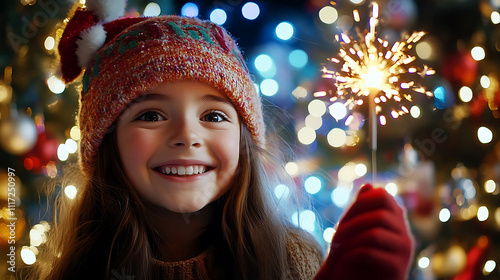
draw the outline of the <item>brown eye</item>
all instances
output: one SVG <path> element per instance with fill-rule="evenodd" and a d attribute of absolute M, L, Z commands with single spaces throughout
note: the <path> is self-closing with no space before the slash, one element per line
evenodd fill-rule
<path fill-rule="evenodd" d="M 144 113 L 139 116 L 138 120 L 149 122 L 154 122 L 162 120 L 164 120 L 164 118 L 157 112 L 153 111 L 149 111 Z"/>
<path fill-rule="evenodd" d="M 219 122 L 226 121 L 228 120 L 226 116 L 222 113 L 215 111 L 211 112 L 210 112 L 203 116 L 202 119 L 203 121 L 212 122 Z"/>

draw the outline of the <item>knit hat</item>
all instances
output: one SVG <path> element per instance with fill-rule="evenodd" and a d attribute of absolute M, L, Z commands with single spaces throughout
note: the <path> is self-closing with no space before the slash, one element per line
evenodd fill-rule
<path fill-rule="evenodd" d="M 61 59 L 61 68 L 64 81 L 69 84 L 84 71 L 78 119 L 82 137 L 80 142 L 81 164 L 85 173 L 90 174 L 97 151 L 104 137 L 120 114 L 128 104 L 148 89 L 161 83 L 188 80 L 203 82 L 215 88 L 229 98 L 257 145 L 264 145 L 264 124 L 260 99 L 238 47 L 229 34 L 221 27 L 211 22 L 193 18 L 174 16 L 167 16 L 132 18 L 117 18 L 124 15 L 125 5 L 123 0 L 87 0 L 86 8 L 78 8 L 66 26 L 58 47 Z"/>

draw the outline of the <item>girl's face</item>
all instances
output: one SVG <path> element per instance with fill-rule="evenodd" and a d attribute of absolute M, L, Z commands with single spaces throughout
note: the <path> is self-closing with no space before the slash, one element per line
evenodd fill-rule
<path fill-rule="evenodd" d="M 117 128 L 118 150 L 127 176 L 135 188 L 143 198 L 157 205 L 178 213 L 189 213 L 197 211 L 219 198 L 228 190 L 237 170 L 239 156 L 240 126 L 238 114 L 229 100 L 214 88 L 203 83 L 192 81 L 182 81 L 162 84 L 145 92 L 142 96 L 133 101 L 117 120 Z"/>

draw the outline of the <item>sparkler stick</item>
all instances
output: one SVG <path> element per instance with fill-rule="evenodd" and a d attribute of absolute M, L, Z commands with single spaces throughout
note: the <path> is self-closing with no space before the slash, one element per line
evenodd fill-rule
<path fill-rule="evenodd" d="M 377 124 L 377 114 L 381 114 L 380 119 L 381 123 L 385 126 L 386 119 L 382 112 L 382 106 L 387 106 L 390 102 L 398 105 L 391 108 L 391 117 L 396 118 L 409 112 L 405 103 L 412 103 L 412 93 L 417 92 L 431 97 L 433 94 L 417 83 L 412 77 L 416 75 L 422 77 L 435 74 L 434 70 L 425 66 L 421 68 L 414 65 L 416 57 L 407 53 L 425 34 L 424 32 L 415 32 L 409 36 L 403 36 L 402 40 L 396 42 L 390 47 L 388 41 L 376 37 L 376 28 L 378 24 L 379 7 L 377 3 L 372 2 L 372 14 L 369 20 L 369 31 L 363 32 L 357 27 L 356 31 L 358 40 L 352 38 L 345 33 L 335 36 L 341 47 L 339 54 L 340 58 L 334 57 L 329 60 L 340 66 L 340 70 L 333 70 L 323 67 L 323 77 L 334 79 L 337 90 L 329 100 L 334 101 L 340 98 L 346 100 L 345 104 L 350 109 L 363 104 L 365 99 L 369 98 L 369 114 L 370 140 L 372 155 L 372 183 L 375 184 L 376 178 Z M 360 22 L 360 17 L 358 11 L 354 9 L 353 14 L 355 22 Z M 318 92 L 313 95 L 317 97 L 325 96 L 327 92 Z"/>

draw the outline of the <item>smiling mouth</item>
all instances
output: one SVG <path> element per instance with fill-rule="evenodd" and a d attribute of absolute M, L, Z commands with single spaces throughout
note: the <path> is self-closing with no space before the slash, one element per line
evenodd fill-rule
<path fill-rule="evenodd" d="M 176 165 L 174 166 L 163 166 L 155 168 L 156 171 L 165 175 L 176 176 L 186 176 L 197 175 L 202 174 L 214 168 L 202 165 L 194 165 L 184 166 Z"/>

